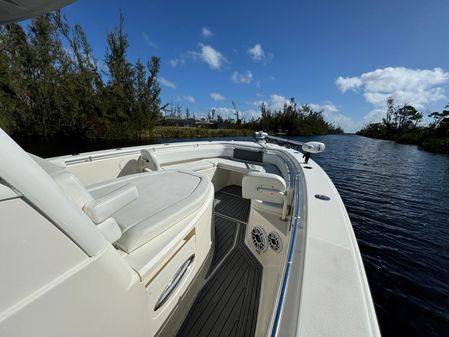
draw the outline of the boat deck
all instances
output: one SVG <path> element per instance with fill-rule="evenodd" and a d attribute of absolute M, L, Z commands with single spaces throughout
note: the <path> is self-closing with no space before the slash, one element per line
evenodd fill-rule
<path fill-rule="evenodd" d="M 241 188 L 237 186 L 229 186 L 215 193 L 214 212 L 215 249 L 213 258 L 206 282 L 177 334 L 178 337 L 224 336 L 247 337 L 254 336 L 256 326 L 262 276 L 262 266 L 244 244 L 245 231 L 248 220 L 250 207 L 250 200 L 241 198 Z"/>

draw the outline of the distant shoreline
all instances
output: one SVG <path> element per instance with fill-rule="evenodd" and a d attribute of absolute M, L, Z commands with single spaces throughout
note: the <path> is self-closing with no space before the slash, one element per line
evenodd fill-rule
<path fill-rule="evenodd" d="M 156 126 L 147 135 L 140 135 L 140 137 L 114 137 L 94 138 L 58 135 L 45 137 L 41 136 L 33 136 L 12 135 L 15 141 L 26 151 L 45 158 L 66 155 L 117 148 L 122 148 L 134 146 L 156 144 L 162 140 L 177 139 L 196 139 L 227 137 L 245 137 L 252 136 L 255 131 L 246 129 L 212 129 Z"/>
<path fill-rule="evenodd" d="M 384 138 L 380 137 L 361 134 L 357 134 L 360 136 L 372 139 L 376 139 L 394 141 L 395 143 L 409 145 L 415 145 L 421 150 L 432 153 L 444 154 L 449 155 L 449 138 L 439 137 L 430 138 L 424 139 L 418 138 L 406 137 L 398 139 Z"/>
<path fill-rule="evenodd" d="M 122 148 L 134 146 L 156 144 L 166 140 L 199 139 L 233 137 L 253 137 L 255 130 L 243 128 L 227 129 L 215 129 L 188 127 L 162 126 L 155 126 L 146 134 L 140 134 L 139 136 L 93 138 L 73 136 L 56 135 L 47 137 L 30 135 L 31 136 L 16 135 L 12 135 L 16 142 L 26 151 L 45 158 L 95 151 L 118 148 Z"/>
<path fill-rule="evenodd" d="M 204 128 L 186 127 L 164 126 L 155 126 L 146 137 L 148 139 L 152 139 L 156 140 L 160 139 L 179 138 L 196 138 L 219 137 L 227 137 L 248 136 L 252 136 L 255 132 L 252 130 L 243 128 L 239 129 L 214 129 Z"/>

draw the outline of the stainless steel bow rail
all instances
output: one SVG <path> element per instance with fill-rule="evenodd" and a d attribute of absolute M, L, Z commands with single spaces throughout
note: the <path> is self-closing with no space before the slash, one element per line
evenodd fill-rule
<path fill-rule="evenodd" d="M 302 147 L 305 143 L 306 142 L 301 142 L 288 139 L 280 137 L 270 136 L 272 135 L 268 135 L 265 137 L 269 140 L 279 144 L 280 145 L 292 145 L 296 147 L 302 148 Z"/>
<path fill-rule="evenodd" d="M 265 142 L 268 140 L 285 147 L 297 149 L 301 149 L 304 153 L 305 163 L 308 163 L 309 157 L 310 159 L 311 154 L 322 153 L 325 149 L 325 145 L 324 143 L 312 141 L 313 142 L 302 142 L 279 137 L 272 136 L 267 133 L 262 131 L 257 131 L 259 132 L 255 132 L 255 137 L 258 142 Z"/>

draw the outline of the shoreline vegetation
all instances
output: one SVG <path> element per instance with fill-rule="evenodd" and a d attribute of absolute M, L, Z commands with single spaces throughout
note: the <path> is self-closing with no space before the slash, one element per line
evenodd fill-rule
<path fill-rule="evenodd" d="M 145 138 L 149 140 L 152 136 L 154 140 L 162 139 L 183 138 L 194 138 L 227 137 L 254 136 L 254 131 L 249 129 L 242 128 L 238 129 L 211 129 L 191 127 L 162 126 L 161 126 L 155 126 L 151 131 L 151 137 Z"/>
<path fill-rule="evenodd" d="M 393 98 L 388 98 L 386 116 L 378 123 L 370 123 L 356 133 L 356 134 L 372 138 L 391 140 L 404 144 L 409 144 L 418 145 L 419 148 L 426 151 L 437 153 L 449 154 L 449 104 L 446 105 L 441 112 L 433 112 L 427 115 L 433 120 L 427 125 L 419 125 L 423 117 L 422 113 L 412 106 L 407 104 L 400 106 L 395 105 Z"/>
<path fill-rule="evenodd" d="M 65 155 L 119 148 L 162 143 L 166 141 L 172 141 L 177 138 L 190 139 L 212 139 L 216 137 L 239 137 L 252 136 L 255 131 L 247 129 L 211 129 L 187 127 L 156 126 L 151 130 L 151 134 L 143 136 L 139 138 L 122 137 L 118 138 L 84 138 L 65 136 L 50 136 L 46 137 L 32 136 L 34 137 L 27 136 L 23 137 L 19 136 L 14 137 L 16 142 L 26 151 L 45 158 Z"/>
<path fill-rule="evenodd" d="M 130 62 L 127 56 L 129 45 L 128 37 L 124 30 L 124 18 L 120 13 L 119 24 L 107 34 L 107 49 L 103 60 L 96 60 L 86 34 L 80 25 L 69 25 L 67 19 L 58 11 L 31 19 L 27 24 L 12 24 L 0 26 L 0 127 L 14 138 L 29 143 L 34 139 L 47 139 L 53 143 L 56 139 L 85 140 L 89 142 L 110 140 L 141 141 L 170 138 L 181 138 L 247 136 L 258 130 L 295 136 L 299 135 L 340 134 L 343 130 L 324 120 L 322 111 L 314 111 L 309 104 L 297 104 L 293 98 L 279 109 L 273 109 L 265 103 L 260 104 L 260 118 L 247 120 L 233 102 L 232 116 L 220 116 L 213 108 L 208 112 L 192 111 L 172 103 L 161 103 L 161 89 L 158 78 L 161 62 L 160 57 L 154 56 Z"/>

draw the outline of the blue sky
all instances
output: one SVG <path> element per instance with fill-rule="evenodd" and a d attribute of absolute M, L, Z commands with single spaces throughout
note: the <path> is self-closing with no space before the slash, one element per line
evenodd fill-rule
<path fill-rule="evenodd" d="M 380 119 L 384 110 L 386 97 L 392 95 L 398 104 L 410 103 L 425 112 L 440 110 L 449 102 L 449 0 L 370 1 L 360 0 L 233 1 L 175 1 L 165 0 L 143 1 L 95 1 L 79 0 L 62 10 L 71 23 L 81 23 L 85 30 L 97 58 L 103 60 L 106 50 L 106 35 L 118 22 L 119 11 L 124 12 L 125 28 L 130 41 L 129 58 L 134 62 L 139 56 L 143 61 L 154 55 L 161 56 L 160 81 L 162 85 L 162 100 L 187 107 L 198 116 L 205 115 L 213 107 L 224 117 L 232 116 L 232 101 L 236 102 L 238 109 L 244 112 L 244 117 L 258 116 L 260 102 L 265 102 L 276 109 L 293 96 L 298 102 L 311 104 L 317 109 L 322 109 L 326 118 L 348 131 L 355 131 L 367 122 Z"/>

